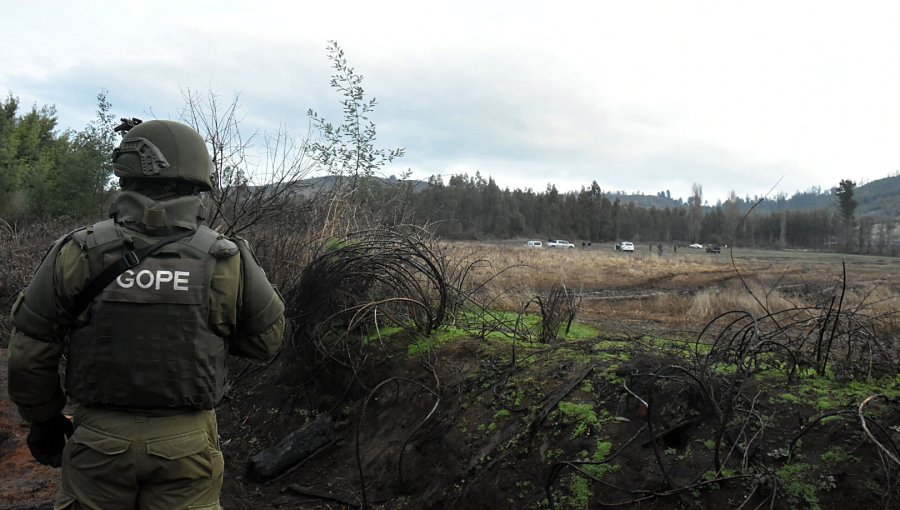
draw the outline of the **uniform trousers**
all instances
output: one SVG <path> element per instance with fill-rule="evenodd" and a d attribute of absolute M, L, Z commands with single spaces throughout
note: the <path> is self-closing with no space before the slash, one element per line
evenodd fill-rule
<path fill-rule="evenodd" d="M 215 412 L 211 410 L 173 412 L 169 415 L 157 416 L 150 412 L 116 410 L 82 406 L 75 411 L 74 421 L 76 426 L 74 434 L 64 447 L 61 486 L 54 509 L 84 508 L 94 510 L 115 510 L 124 509 L 147 510 L 220 509 L 219 499 L 224 475 L 224 461 L 219 445 Z"/>

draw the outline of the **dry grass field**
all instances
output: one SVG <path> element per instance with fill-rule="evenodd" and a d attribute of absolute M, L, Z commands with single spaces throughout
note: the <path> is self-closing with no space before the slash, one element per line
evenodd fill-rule
<path fill-rule="evenodd" d="M 481 279 L 504 270 L 490 281 L 490 286 L 500 297 L 495 302 L 498 307 L 514 311 L 533 295 L 545 292 L 559 282 L 582 296 L 579 319 L 598 324 L 605 330 L 626 332 L 635 328 L 664 328 L 672 332 L 697 332 L 709 321 L 723 313 L 733 310 L 749 311 L 758 316 L 787 309 L 822 306 L 823 301 L 843 297 L 842 308 L 863 311 L 868 315 L 883 317 L 883 323 L 898 333 L 900 324 L 896 315 L 900 307 L 900 260 L 895 258 L 832 253 L 726 248 L 719 254 L 708 254 L 703 250 L 681 247 L 674 253 L 671 246 L 664 246 L 662 254 L 648 246 L 637 247 L 634 253 L 616 252 L 612 246 L 596 245 L 589 249 L 531 249 L 522 244 L 463 243 L 452 246 L 461 254 L 484 261 L 478 266 Z"/>

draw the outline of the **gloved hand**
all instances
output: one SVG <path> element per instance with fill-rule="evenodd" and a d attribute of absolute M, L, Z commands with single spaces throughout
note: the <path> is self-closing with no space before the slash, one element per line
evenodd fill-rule
<path fill-rule="evenodd" d="M 27 443 L 32 455 L 39 463 L 56 467 L 61 467 L 62 454 L 66 439 L 74 433 L 74 427 L 73 422 L 61 413 L 49 420 L 32 424 L 27 439 Z"/>

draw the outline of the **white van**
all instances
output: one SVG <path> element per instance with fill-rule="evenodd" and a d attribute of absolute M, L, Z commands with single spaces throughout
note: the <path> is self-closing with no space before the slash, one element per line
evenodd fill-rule
<path fill-rule="evenodd" d="M 526 247 L 533 248 L 541 248 L 544 246 L 543 245 L 542 241 L 538 240 L 531 240 L 526 243 Z"/>

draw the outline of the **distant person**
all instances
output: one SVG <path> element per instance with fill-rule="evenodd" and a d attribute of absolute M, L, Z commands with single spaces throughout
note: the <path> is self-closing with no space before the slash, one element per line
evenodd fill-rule
<path fill-rule="evenodd" d="M 227 238 L 200 223 L 205 215 L 200 193 L 211 189 L 211 159 L 203 138 L 193 128 L 170 120 L 133 121 L 116 128 L 124 134 L 111 159 L 122 189 L 110 207 L 110 218 L 57 239 L 13 306 L 8 368 L 8 391 L 22 418 L 31 424 L 26 444 L 39 463 L 62 468 L 60 489 L 54 509 L 154 509 L 221 508 L 219 501 L 224 472 L 214 409 L 226 391 L 228 354 L 264 360 L 281 347 L 285 321 L 283 301 L 264 273 L 245 240 Z M 73 422 L 62 413 L 68 396 L 78 403 Z M 65 355 L 65 381 L 60 382 L 59 362 Z"/>

